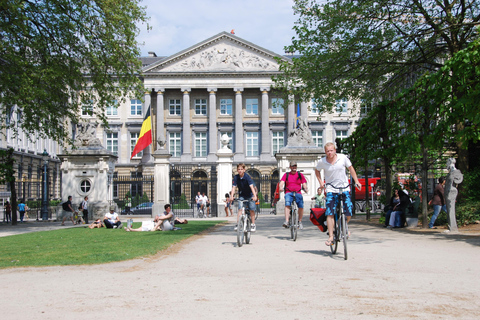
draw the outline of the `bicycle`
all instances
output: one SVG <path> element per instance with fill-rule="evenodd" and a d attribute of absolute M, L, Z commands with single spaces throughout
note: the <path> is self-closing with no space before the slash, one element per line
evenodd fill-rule
<path fill-rule="evenodd" d="M 204 216 L 204 208 L 203 210 L 202 206 L 198 206 L 197 209 L 197 218 L 203 218 Z"/>
<path fill-rule="evenodd" d="M 292 192 L 293 198 L 291 206 L 290 217 L 290 223 L 291 239 L 296 242 L 297 237 L 297 233 L 299 226 L 298 207 L 296 201 L 296 192 Z"/>
<path fill-rule="evenodd" d="M 255 220 L 257 220 L 260 213 L 260 202 L 258 199 L 256 202 L 255 218 Z"/>
<path fill-rule="evenodd" d="M 344 259 L 347 260 L 348 258 L 347 246 L 348 234 L 348 227 L 346 223 L 346 219 L 344 211 L 343 206 L 346 196 L 343 191 L 349 187 L 348 185 L 344 187 L 337 187 L 330 183 L 325 183 L 340 191 L 339 192 L 336 202 L 338 202 L 334 216 L 334 228 L 333 235 L 334 237 L 333 242 L 330 247 L 332 254 L 336 254 L 339 242 L 343 242 L 344 250 Z"/>
<path fill-rule="evenodd" d="M 245 208 L 245 204 L 249 209 L 249 200 L 242 200 L 236 199 L 233 201 L 241 202 L 242 204 L 240 211 L 241 209 L 241 215 L 238 221 L 237 226 L 237 244 L 240 248 L 242 246 L 244 242 L 247 244 L 251 243 L 250 242 L 251 234 L 251 223 L 250 210 L 247 210 L 247 214 Z"/>

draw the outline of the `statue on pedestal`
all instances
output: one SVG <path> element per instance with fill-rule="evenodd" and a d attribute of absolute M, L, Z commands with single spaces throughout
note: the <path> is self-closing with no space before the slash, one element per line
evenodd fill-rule
<path fill-rule="evenodd" d="M 455 185 L 460 184 L 463 180 L 463 175 L 460 170 L 456 169 L 455 166 L 456 160 L 453 158 L 449 158 L 447 161 L 447 169 L 449 172 L 446 178 L 445 191 L 445 196 L 447 212 L 447 218 L 449 231 L 454 232 L 458 231 L 456 220 L 455 206 L 456 198 L 458 194 L 458 191 Z"/>

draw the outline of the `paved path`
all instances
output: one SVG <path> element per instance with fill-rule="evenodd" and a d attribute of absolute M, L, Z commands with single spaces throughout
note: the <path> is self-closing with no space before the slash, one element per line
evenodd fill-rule
<path fill-rule="evenodd" d="M 162 253 L 152 257 L 102 265 L 35 268 L 0 269 L 1 280 L 0 294 L 4 299 L 2 306 L 2 319 L 258 319 L 477 319 L 480 313 L 479 236 L 447 235 L 439 232 L 402 230 L 393 231 L 359 221 L 351 221 L 352 236 L 349 246 L 349 260 L 344 261 L 342 253 L 332 256 L 324 243 L 326 236 L 304 219 L 305 228 L 296 242 L 290 241 L 288 231 L 280 227 L 282 216 L 263 216 L 257 222 L 258 230 L 252 237 L 252 243 L 238 249 L 232 223 L 217 228 L 210 233 L 195 237 Z"/>

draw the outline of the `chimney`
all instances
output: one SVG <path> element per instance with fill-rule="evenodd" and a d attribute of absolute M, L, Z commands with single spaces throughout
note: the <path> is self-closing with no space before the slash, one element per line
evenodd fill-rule
<path fill-rule="evenodd" d="M 156 53 L 152 51 L 149 51 L 148 53 L 149 57 L 157 57 Z"/>

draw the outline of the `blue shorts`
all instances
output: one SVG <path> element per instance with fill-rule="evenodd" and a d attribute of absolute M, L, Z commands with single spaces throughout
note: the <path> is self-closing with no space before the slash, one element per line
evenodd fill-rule
<path fill-rule="evenodd" d="M 296 193 L 295 196 L 295 198 L 298 208 L 304 208 L 304 204 L 303 197 L 301 193 Z M 293 199 L 293 193 L 290 192 L 285 194 L 285 206 L 290 207 L 292 203 Z"/>
<path fill-rule="evenodd" d="M 254 201 L 250 199 L 249 200 L 248 205 L 249 203 L 249 208 L 251 211 L 255 211 L 256 209 L 256 205 Z M 239 201 L 238 204 L 238 208 L 239 210 L 242 209 L 243 205 L 243 204 L 244 203 Z M 242 197 L 240 197 L 239 200 L 240 200 L 247 200 Z"/>
<path fill-rule="evenodd" d="M 334 193 L 328 192 L 326 196 L 326 210 L 325 214 L 326 216 L 330 215 L 334 215 L 336 207 L 339 201 L 339 193 Z M 343 192 L 346 196 L 343 206 L 344 210 L 345 216 L 351 216 L 352 214 L 352 209 L 353 205 L 351 201 L 350 195 L 348 191 L 344 191 L 346 192 Z"/>

